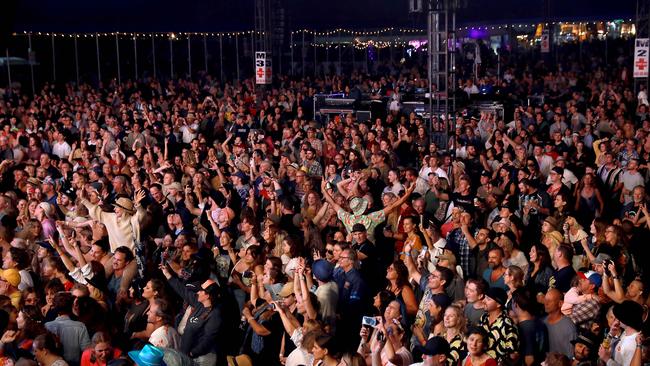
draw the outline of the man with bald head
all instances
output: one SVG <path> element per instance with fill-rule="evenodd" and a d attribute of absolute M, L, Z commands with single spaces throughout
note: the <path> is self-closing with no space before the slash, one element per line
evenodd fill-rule
<path fill-rule="evenodd" d="M 548 329 L 549 347 L 549 352 L 556 352 L 564 354 L 571 359 L 573 356 L 573 345 L 569 342 L 576 338 L 576 328 L 573 322 L 567 317 L 562 314 L 561 309 L 563 301 L 563 295 L 559 290 L 552 288 L 546 294 L 544 300 L 544 309 L 547 314 L 544 322 Z"/>

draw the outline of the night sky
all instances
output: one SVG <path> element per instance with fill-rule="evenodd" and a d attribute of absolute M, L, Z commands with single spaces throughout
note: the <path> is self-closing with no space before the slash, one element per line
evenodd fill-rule
<path fill-rule="evenodd" d="M 109 1 L 91 0 L 32 0 L 28 1 L 17 1 L 12 23 L 14 31 L 20 32 L 24 30 L 66 32 L 121 31 L 220 31 L 253 29 L 253 0 L 185 0 L 181 1 L 163 0 L 113 0 Z M 408 0 L 286 0 L 289 15 L 288 26 L 292 29 L 304 28 L 327 29 L 338 27 L 366 29 L 394 26 L 412 26 L 423 27 L 424 23 L 408 14 Z M 516 20 L 538 20 L 542 18 L 543 0 L 461 0 L 469 3 L 467 9 L 459 11 L 458 20 L 461 24 L 505 22 Z M 605 19 L 634 17 L 637 0 L 552 0 L 551 15 L 557 19 Z"/>

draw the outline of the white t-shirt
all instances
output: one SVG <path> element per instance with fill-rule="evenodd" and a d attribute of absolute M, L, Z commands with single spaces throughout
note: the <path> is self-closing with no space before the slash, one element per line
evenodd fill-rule
<path fill-rule="evenodd" d="M 615 348 L 614 355 L 614 360 L 618 365 L 629 366 L 636 350 L 636 336 L 638 335 L 638 331 L 630 335 L 622 335 L 620 339 Z M 608 361 L 608 366 L 610 363 Z"/>
<path fill-rule="evenodd" d="M 65 141 L 61 143 L 57 142 L 54 143 L 52 149 L 52 153 L 62 159 L 66 159 L 69 155 L 71 153 L 71 149 L 70 145 L 66 142 Z"/>
<path fill-rule="evenodd" d="M 159 347 L 172 348 L 176 350 L 180 350 L 180 336 L 177 331 L 173 327 L 169 326 L 161 326 L 152 332 L 148 342 L 154 346 Z"/>
<path fill-rule="evenodd" d="M 197 137 L 197 133 L 193 133 L 192 130 L 197 131 L 199 126 L 196 122 L 192 124 L 188 126 L 189 125 L 184 125 L 180 127 L 180 129 L 182 136 L 182 142 L 186 144 L 190 144 L 192 140 Z"/>

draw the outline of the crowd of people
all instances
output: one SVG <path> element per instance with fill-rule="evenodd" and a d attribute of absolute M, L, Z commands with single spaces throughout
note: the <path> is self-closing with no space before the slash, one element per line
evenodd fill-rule
<path fill-rule="evenodd" d="M 4 365 L 80 366 L 129 365 L 307 365 L 424 365 L 465 366 L 524 365 L 637 366 L 648 362 L 644 332 L 648 324 L 650 266 L 645 262 L 650 224 L 645 185 L 650 176 L 650 113 L 645 89 L 635 92 L 624 56 L 607 66 L 598 57 L 549 68 L 542 62 L 523 66 L 510 59 L 501 78 L 491 75 L 459 83 L 470 100 L 486 88 L 516 106 L 511 114 L 462 110 L 452 119 L 433 118 L 432 125 L 449 124 L 451 135 L 445 147 L 437 146 L 425 120 L 403 110 L 400 91 L 423 86 L 418 70 L 395 69 L 381 76 L 353 75 L 298 79 L 279 76 L 271 88 L 257 88 L 252 80 L 225 83 L 208 76 L 164 82 L 153 79 L 101 85 L 47 85 L 35 96 L 7 89 L 0 101 L 0 248 L 3 256 L 0 277 L 0 362 Z M 386 113 L 358 121 L 353 114 L 315 119 L 314 94 L 340 91 L 386 102 Z M 532 93 L 545 99 L 539 106 L 523 103 Z"/>

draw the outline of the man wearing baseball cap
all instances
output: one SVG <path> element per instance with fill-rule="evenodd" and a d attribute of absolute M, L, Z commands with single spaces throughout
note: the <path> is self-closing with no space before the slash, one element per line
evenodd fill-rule
<path fill-rule="evenodd" d="M 594 271 L 590 271 L 585 273 L 581 272 L 576 273 L 579 279 L 577 290 L 581 296 L 576 297 L 574 292 L 570 290 L 567 294 L 569 297 L 565 296 L 564 301 L 565 303 L 569 302 L 573 303 L 573 307 L 567 316 L 573 321 L 577 328 L 581 328 L 586 331 L 591 325 L 592 321 L 596 320 L 599 314 L 600 308 L 597 292 L 602 283 L 602 277 Z"/>
<path fill-rule="evenodd" d="M 422 354 L 423 362 L 411 364 L 411 366 L 443 366 L 447 364 L 447 355 L 450 349 L 449 344 L 443 337 L 436 336 L 427 340 L 426 344 L 424 346 L 418 345 L 414 349 Z"/>
<path fill-rule="evenodd" d="M 499 287 L 490 287 L 486 293 L 484 300 L 486 313 L 481 318 L 478 325 L 481 327 L 489 334 L 487 354 L 499 363 L 508 363 L 512 361 L 512 356 L 519 352 L 519 343 L 518 330 L 514 323 L 505 310 L 505 305 L 507 301 L 507 294 L 505 290 Z"/>

